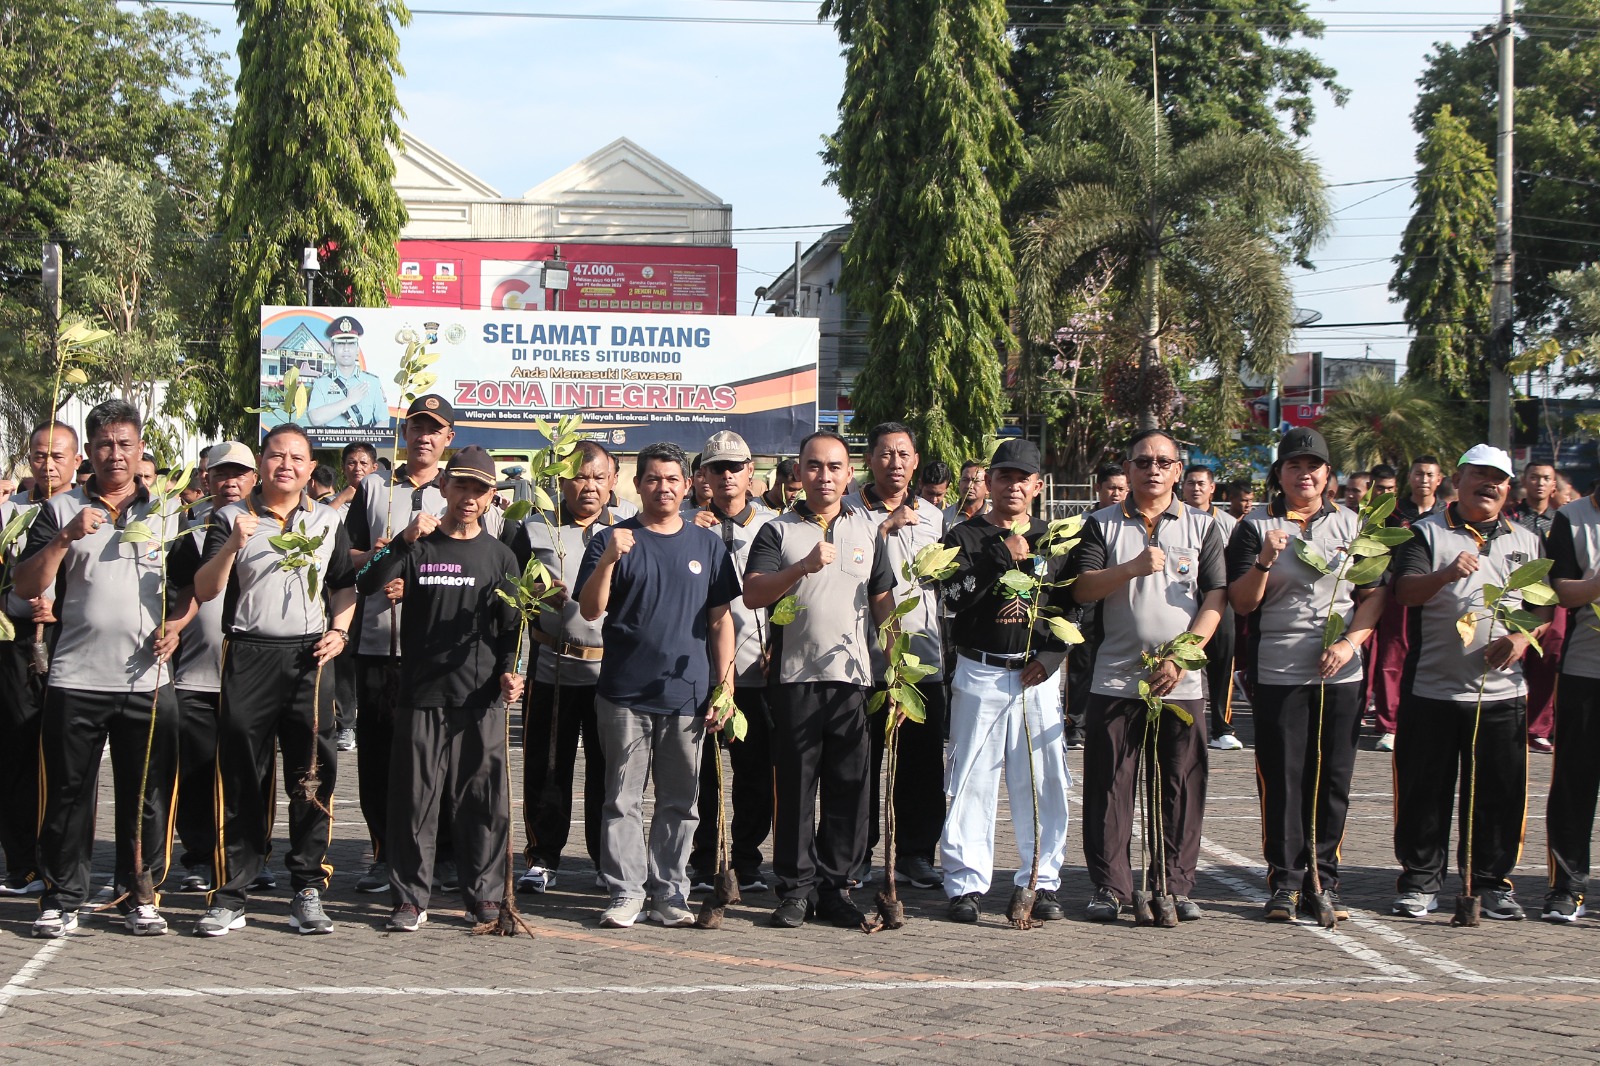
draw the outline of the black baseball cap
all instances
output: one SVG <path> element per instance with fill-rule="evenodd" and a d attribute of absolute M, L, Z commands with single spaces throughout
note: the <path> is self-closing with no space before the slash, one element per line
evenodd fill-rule
<path fill-rule="evenodd" d="M 1033 442 L 1019 438 L 1008 438 L 1001 443 L 995 451 L 989 465 L 989 469 L 1013 469 L 1029 474 L 1038 474 L 1041 469 L 1039 448 Z"/>
<path fill-rule="evenodd" d="M 1285 434 L 1278 445 L 1277 460 L 1281 463 L 1291 459 L 1306 456 L 1313 456 L 1328 464 L 1332 464 L 1326 441 L 1318 431 L 1309 427 L 1295 427 Z"/>
<path fill-rule="evenodd" d="M 454 409 L 446 399 L 436 394 L 428 394 L 418 397 L 408 408 L 406 414 L 407 420 L 417 415 L 426 415 L 435 419 L 447 427 L 453 427 L 456 416 Z"/>
<path fill-rule="evenodd" d="M 457 477 L 474 480 L 486 486 L 495 486 L 499 479 L 493 458 L 481 447 L 473 445 L 456 452 L 447 465 L 446 471 L 447 477 Z"/>

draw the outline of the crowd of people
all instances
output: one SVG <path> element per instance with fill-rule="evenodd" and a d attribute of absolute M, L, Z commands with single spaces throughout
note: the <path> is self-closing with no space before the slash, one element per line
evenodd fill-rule
<path fill-rule="evenodd" d="M 1096 503 L 1077 528 L 1040 518 L 1041 454 L 1025 439 L 1004 439 L 986 462 L 923 463 L 913 431 L 896 422 L 873 428 L 861 457 L 836 433 L 816 431 L 760 486 L 746 441 L 718 431 L 693 458 L 669 443 L 642 447 L 633 465 L 637 507 L 618 499 L 619 460 L 600 443 L 584 439 L 547 512 L 502 512 L 495 460 L 478 446 L 453 450 L 455 411 L 432 394 L 406 411 L 406 461 L 390 470 L 367 444 L 345 449 L 342 490 L 296 424 L 273 426 L 258 446 L 214 444 L 183 491 L 146 454 L 141 412 L 117 399 L 89 411 L 83 429 L 47 422 L 32 434 L 29 477 L 0 513 L 29 522 L 5 557 L 6 609 L 15 638 L 0 644 L 0 827 L 7 871 L 0 893 L 38 896 L 37 937 L 67 935 L 94 900 L 90 868 L 102 750 L 114 772 L 115 908 L 134 935 L 164 934 L 163 893 L 207 893 L 194 933 L 215 938 L 244 928 L 276 849 L 291 881 L 290 927 L 323 935 L 339 753 L 352 751 L 372 857 L 353 888 L 391 896 L 390 931 L 413 932 L 451 895 L 480 928 L 499 921 L 514 892 L 538 896 L 556 885 L 580 788 L 586 850 L 606 894 L 600 926 L 693 925 L 688 899 L 731 873 L 742 893 L 773 892 L 772 926 L 871 927 L 851 892 L 873 881 L 876 853 L 905 885 L 945 892 L 950 921 L 977 922 L 996 873 L 997 797 L 1004 778 L 1017 848 L 1010 916 L 1058 921 L 1069 834 L 1069 749 L 1083 749 L 1080 845 L 1092 889 L 1083 916 L 1110 923 L 1154 890 L 1183 922 L 1205 916 L 1193 898 L 1211 752 L 1241 751 L 1232 706 L 1249 694 L 1271 921 L 1349 911 L 1339 897 L 1340 851 L 1364 718 L 1393 762 L 1396 914 L 1422 918 L 1440 905 L 1455 822 L 1464 881 L 1488 918 L 1524 918 L 1509 877 L 1521 853 L 1530 754 L 1552 754 L 1549 887 L 1538 916 L 1567 923 L 1582 916 L 1600 764 L 1595 688 L 1556 681 L 1600 672 L 1600 503 L 1537 461 L 1516 472 L 1506 452 L 1479 444 L 1452 467 L 1418 456 L 1405 475 L 1384 464 L 1337 480 L 1325 440 L 1308 428 L 1282 438 L 1263 490 L 1184 462 L 1179 442 L 1162 429 L 1138 433 L 1095 478 Z M 510 721 L 522 725 L 522 863 L 514 869 Z M 899 726 L 891 794 L 882 795 L 886 713 L 922 712 Z M 928 669 L 880 700 L 895 654 Z M 952 551 L 947 570 L 919 580 L 911 565 L 932 545 Z M 1512 572 L 1549 556 L 1549 590 Z M 287 826 L 274 825 L 280 786 L 287 796 Z"/>

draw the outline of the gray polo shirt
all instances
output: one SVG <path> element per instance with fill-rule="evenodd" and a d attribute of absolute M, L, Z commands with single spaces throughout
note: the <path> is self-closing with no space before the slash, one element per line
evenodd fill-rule
<path fill-rule="evenodd" d="M 1334 574 L 1324 575 L 1300 560 L 1290 545 L 1272 564 L 1261 604 L 1249 617 L 1254 681 L 1266 686 L 1298 686 L 1321 681 L 1322 636 L 1330 608 L 1345 620 L 1347 629 L 1355 610 L 1354 587 L 1347 581 L 1337 581 Z M 1359 515 L 1342 507 L 1325 505 L 1304 526 L 1287 516 L 1282 498 L 1258 506 L 1242 521 L 1238 521 L 1226 551 L 1227 575 L 1230 583 L 1247 575 L 1255 564 L 1268 532 L 1282 529 L 1292 540 L 1303 540 L 1337 569 L 1342 566 L 1349 545 L 1360 535 Z M 1340 684 L 1360 682 L 1362 675 L 1362 658 L 1358 653 L 1327 683 Z"/>
<path fill-rule="evenodd" d="M 28 537 L 26 531 L 10 546 L 0 564 L 0 574 L 4 575 L 4 586 L 6 591 L 2 610 L 13 620 L 17 639 L 32 642 L 32 610 L 28 602 L 15 595 L 11 590 L 10 570 L 20 558 L 27 544 Z M 20 492 L 0 502 L 0 530 L 7 526 L 18 513 L 36 507 L 39 502 L 25 493 Z M 48 589 L 43 594 L 45 599 L 53 599 L 53 591 Z"/>
<path fill-rule="evenodd" d="M 532 679 L 541 684 L 555 683 L 557 645 L 601 649 L 604 615 L 592 622 L 583 619 L 573 587 L 589 540 L 595 533 L 622 520 L 610 507 L 604 507 L 588 525 L 578 525 L 564 509 L 559 524 L 557 513 L 532 514 L 506 532 L 520 570 L 525 567 L 530 556 L 537 557 L 550 573 L 569 590 L 569 598 L 561 611 L 540 611 L 537 627 L 546 640 L 538 643 Z M 598 683 L 602 659 L 581 659 L 564 653 L 561 657 L 561 680 L 564 685 L 593 686 Z"/>
<path fill-rule="evenodd" d="M 1476 553 L 1480 568 L 1466 578 L 1448 583 L 1422 607 L 1408 610 L 1409 647 L 1402 683 L 1402 693 L 1435 700 L 1472 703 L 1478 699 L 1480 679 L 1484 677 L 1484 651 L 1493 640 L 1506 634 L 1503 628 L 1480 619 L 1472 640 L 1464 646 L 1455 624 L 1472 607 L 1482 613 L 1484 583 L 1505 584 L 1509 574 L 1524 562 L 1543 556 L 1542 538 L 1503 516 L 1474 530 L 1462 521 L 1453 504 L 1412 524 L 1413 539 L 1396 549 L 1393 571 L 1397 577 L 1425 576 L 1453 561 L 1463 551 Z M 1522 661 L 1505 670 L 1488 670 L 1481 697 L 1486 701 L 1508 700 L 1526 695 Z M 1520 593 L 1507 593 L 1520 605 Z"/>
<path fill-rule="evenodd" d="M 151 640 L 162 616 L 162 554 L 158 542 L 123 543 L 119 534 L 133 521 L 145 522 L 164 541 L 177 536 L 180 522 L 176 514 L 164 518 L 150 514 L 154 499 L 141 487 L 124 504 L 122 511 L 92 534 L 69 544 L 55 584 L 56 612 L 62 623 L 51 660 L 50 685 L 61 688 L 101 692 L 150 692 L 156 689 L 158 674 L 163 682 L 171 680 L 165 671 L 158 671 Z M 59 494 L 46 503 L 30 528 L 24 560 L 43 549 L 81 510 L 94 505 L 109 514 L 113 511 L 100 497 L 94 478 L 84 486 Z"/>
<path fill-rule="evenodd" d="M 178 689 L 203 692 L 220 692 L 225 597 L 218 597 L 199 605 L 197 614 L 181 632 L 179 650 L 175 660 L 174 685 Z M 208 521 L 204 518 L 192 522 L 174 546 L 169 563 L 169 577 L 175 588 L 192 586 L 194 572 L 200 566 L 207 536 Z M 212 510 L 208 507 L 205 513 L 208 519 Z"/>
<path fill-rule="evenodd" d="M 1225 547 L 1230 541 L 1234 532 L 1241 520 L 1235 517 L 1224 506 L 1219 506 L 1214 503 L 1208 513 L 1218 522 Z"/>
<path fill-rule="evenodd" d="M 1585 496 L 1562 507 L 1556 515 L 1547 542 L 1547 549 L 1554 562 L 1549 579 L 1581 580 L 1593 576 L 1600 568 L 1600 509 L 1593 496 Z M 1591 608 L 1584 606 L 1571 611 L 1560 668 L 1562 675 L 1591 679 L 1600 678 L 1600 634 L 1595 628 L 1600 622 Z"/>
<path fill-rule="evenodd" d="M 424 511 L 436 517 L 443 516 L 446 505 L 443 489 L 445 466 L 439 465 L 435 478 L 423 485 L 414 485 L 406 476 L 407 467 L 402 463 L 392 487 L 389 473 L 380 468 L 363 479 L 343 520 L 350 547 L 358 552 L 369 552 L 384 538 L 398 536 L 411 522 L 416 514 Z M 382 594 L 362 597 L 359 603 L 355 637 L 357 654 L 389 657 L 392 637 L 394 655 L 398 655 L 398 630 L 390 630 L 401 622 L 402 604 L 392 603 Z M 482 528 L 494 537 L 501 537 L 504 524 L 500 509 L 492 507 L 481 517 Z"/>
<path fill-rule="evenodd" d="M 735 631 L 735 683 L 737 688 L 755 688 L 766 685 L 763 663 L 767 630 L 765 612 L 748 609 L 740 596 L 729 603 Z M 718 519 L 718 524 L 711 529 L 721 536 L 732 557 L 736 573 L 743 574 L 757 532 L 776 516 L 773 511 L 754 497 L 750 497 L 746 507 L 737 515 L 724 515 L 713 504 L 704 509 Z"/>
<path fill-rule="evenodd" d="M 854 503 L 845 502 L 840 513 L 827 523 L 815 516 L 802 500 L 792 509 L 768 521 L 756 535 L 747 560 L 746 573 L 774 574 L 805 559 L 824 538 L 837 547 L 834 562 L 816 573 L 801 577 L 794 592 L 802 609 L 789 625 L 768 627 L 773 653 L 768 682 L 781 683 L 841 682 L 870 688 L 874 678 L 869 648 L 878 637 L 870 608 L 871 596 L 894 591 L 894 575 L 877 533 L 878 520 Z"/>
<path fill-rule="evenodd" d="M 324 590 L 353 588 L 356 576 L 345 531 L 334 509 L 303 496 L 282 521 L 265 506 L 258 489 L 240 501 L 219 509 L 212 516 L 203 551 L 203 562 L 216 558 L 231 535 L 238 517 L 248 512 L 259 516 L 258 527 L 235 558 L 224 597 L 222 632 L 281 638 L 321 636 L 328 626 Z M 305 568 L 286 569 L 281 566 L 286 554 L 269 542 L 286 530 L 325 538 L 313 554 L 320 577 L 315 597 L 311 595 Z"/>
<path fill-rule="evenodd" d="M 894 598 L 897 603 L 916 590 L 916 586 L 903 576 L 902 564 L 910 562 L 922 547 L 941 542 L 946 528 L 942 511 L 916 495 L 909 495 L 905 503 L 919 516 L 918 524 L 903 526 L 881 539 L 895 580 Z M 938 590 L 931 586 L 918 591 L 919 606 L 901 619 L 901 631 L 910 635 L 910 650 L 926 665 L 935 667 L 937 671 L 927 679 L 931 682 L 943 678 L 942 646 Z M 872 484 L 860 486 L 859 495 L 868 514 L 880 525 L 893 513 L 878 498 Z M 887 656 L 877 641 L 872 641 L 873 674 L 875 681 L 881 681 L 887 669 Z"/>
<path fill-rule="evenodd" d="M 1166 567 L 1160 572 L 1126 582 L 1100 601 L 1101 642 L 1097 650 L 1091 690 L 1095 694 L 1137 699 L 1139 682 L 1149 677 L 1140 657 L 1189 629 L 1207 593 L 1225 587 L 1224 542 L 1216 518 L 1185 504 L 1174 495 L 1167 509 L 1157 516 L 1153 529 L 1148 528 L 1131 495 L 1127 501 L 1092 512 L 1084 526 L 1082 537 L 1068 564 L 1071 576 L 1119 565 L 1137 557 L 1151 543 L 1165 551 Z M 1176 700 L 1202 699 L 1205 695 L 1205 671 L 1183 671 L 1169 697 Z"/>

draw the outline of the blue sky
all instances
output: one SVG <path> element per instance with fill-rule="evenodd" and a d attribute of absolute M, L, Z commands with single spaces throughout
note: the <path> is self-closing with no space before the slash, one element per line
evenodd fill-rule
<path fill-rule="evenodd" d="M 734 234 L 740 253 L 739 312 L 749 312 L 755 291 L 792 262 L 794 240 L 808 243 L 825 229 L 845 221 L 844 204 L 824 181 L 822 138 L 833 129 L 844 66 L 832 27 L 812 23 L 818 5 L 811 0 L 416 0 L 413 24 L 402 32 L 404 127 L 508 195 L 515 196 L 620 136 L 627 136 L 732 204 L 734 228 L 797 227 Z M 1435 41 L 1465 42 L 1471 27 L 1496 18 L 1497 0 L 1311 0 L 1310 10 L 1329 24 L 1329 34 L 1308 45 L 1336 69 L 1352 97 L 1342 110 L 1323 96 L 1307 147 L 1334 184 L 1406 177 L 1416 170 L 1410 116 L 1425 55 Z M 1317 272 L 1296 275 L 1297 302 L 1329 323 L 1391 321 L 1399 316 L 1385 288 L 1412 199 L 1409 183 L 1395 182 L 1334 188 L 1338 227 L 1316 256 Z M 1405 329 L 1392 326 L 1306 331 L 1296 346 L 1339 356 L 1405 359 Z M 765 20 L 765 24 L 505 18 L 427 14 L 428 9 Z M 218 45 L 231 49 L 238 33 L 226 8 L 184 7 L 220 26 Z"/>

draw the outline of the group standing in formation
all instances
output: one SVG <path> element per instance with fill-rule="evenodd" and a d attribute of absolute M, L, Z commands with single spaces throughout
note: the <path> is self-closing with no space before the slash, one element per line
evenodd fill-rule
<path fill-rule="evenodd" d="M 272 427 L 257 450 L 229 441 L 205 451 L 197 490 L 179 495 L 146 461 L 140 412 L 119 400 L 92 409 L 83 432 L 53 421 L 32 434 L 30 487 L 4 503 L 0 518 L 29 517 L 6 559 L 6 610 L 15 632 L 0 654 L 0 826 L 9 894 L 39 896 L 35 936 L 64 936 L 93 902 L 90 868 L 100 756 L 109 741 L 116 850 L 112 903 L 134 935 L 166 933 L 161 893 L 206 891 L 208 908 L 193 931 L 212 938 L 245 928 L 276 848 L 291 880 L 290 928 L 325 935 L 338 753 L 353 749 L 372 860 L 353 887 L 391 895 L 391 931 L 418 930 L 435 898 L 458 895 L 471 923 L 495 923 L 511 890 L 539 895 L 556 884 L 580 787 L 586 849 L 607 895 L 601 926 L 693 924 L 687 900 L 719 874 L 718 802 L 732 801 L 726 853 L 742 892 L 774 891 L 773 926 L 870 924 L 851 892 L 873 880 L 882 804 L 892 805 L 896 880 L 946 893 L 952 922 L 977 922 L 995 876 L 998 793 L 1004 777 L 1017 847 L 1011 914 L 1056 921 L 1069 834 L 1067 750 L 1083 749 L 1081 837 L 1090 921 L 1116 921 L 1153 881 L 1182 922 L 1204 917 L 1194 897 L 1210 752 L 1239 749 L 1230 711 L 1238 687 L 1250 693 L 1271 921 L 1313 914 L 1313 896 L 1344 918 L 1338 872 L 1359 734 L 1370 707 L 1380 750 L 1393 752 L 1398 915 L 1434 912 L 1449 871 L 1453 822 L 1463 827 L 1457 862 L 1487 917 L 1524 918 L 1509 877 L 1521 854 L 1529 753 L 1554 753 L 1545 920 L 1571 922 L 1583 914 L 1600 754 L 1590 678 L 1600 678 L 1600 498 L 1564 496 L 1554 468 L 1535 462 L 1518 476 L 1505 452 L 1481 444 L 1462 455 L 1449 482 L 1431 456 L 1411 464 L 1406 497 L 1387 507 L 1398 473 L 1385 465 L 1336 483 L 1327 445 L 1314 430 L 1292 429 L 1279 444 L 1264 498 L 1184 461 L 1172 435 L 1146 430 L 1095 476 L 1099 505 L 1073 527 L 1034 517 L 1042 482 L 1038 447 L 1008 438 L 985 463 L 923 465 L 911 429 L 889 422 L 868 433 L 862 480 L 845 438 L 816 431 L 758 494 L 747 443 L 723 430 L 693 459 L 672 444 L 643 447 L 634 466 L 637 509 L 616 499 L 619 462 L 601 443 L 582 441 L 549 511 L 502 518 L 494 459 L 477 446 L 451 452 L 455 414 L 442 396 L 422 396 L 406 412 L 406 463 L 388 471 L 366 445 L 347 447 L 341 493 L 295 424 Z M 927 670 L 912 682 L 923 714 L 900 725 L 893 793 L 881 795 L 885 703 L 886 635 Z M 522 719 L 522 864 L 514 869 L 508 720 Z M 517 581 L 542 563 L 541 609 L 525 630 Z M 911 565 L 931 545 L 954 552 L 946 573 L 919 581 Z M 1511 578 L 1519 565 L 1549 556 L 1549 589 Z M 726 746 L 733 778 L 724 795 L 718 747 Z M 744 735 L 729 742 L 722 728 L 737 709 Z M 287 825 L 274 825 L 280 788 L 288 799 Z"/>

